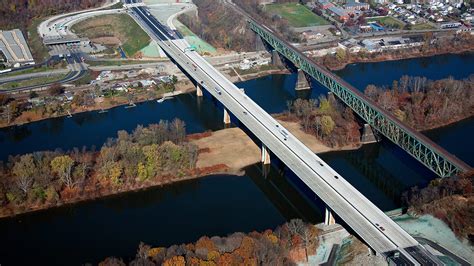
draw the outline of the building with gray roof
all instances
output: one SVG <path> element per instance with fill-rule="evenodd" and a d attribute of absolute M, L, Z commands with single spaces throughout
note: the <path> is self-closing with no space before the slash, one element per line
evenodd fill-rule
<path fill-rule="evenodd" d="M 11 66 L 18 67 L 22 65 L 34 64 L 34 60 L 24 37 L 22 33 L 19 29 L 15 29 L 10 31 L 0 31 L 0 51 L 3 55 L 2 56 L 5 60 L 4 64 Z"/>

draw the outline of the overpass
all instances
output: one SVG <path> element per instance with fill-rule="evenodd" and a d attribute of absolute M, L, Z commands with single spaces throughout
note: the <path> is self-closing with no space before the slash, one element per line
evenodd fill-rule
<path fill-rule="evenodd" d="M 349 183 L 290 133 L 272 117 L 215 69 L 197 53 L 189 48 L 189 44 L 176 33 L 161 24 L 143 7 L 131 7 L 129 13 L 160 46 L 176 64 L 202 87 L 223 104 L 225 113 L 230 112 L 262 142 L 262 154 L 268 154 L 269 149 L 317 195 L 328 205 L 328 214 L 333 212 L 357 233 L 373 250 L 399 264 L 411 265 L 430 264 L 438 264 L 437 259 L 431 255 L 412 237 L 402 229 Z M 267 155 L 261 159 L 267 161 Z M 128 5 L 132 0 L 125 0 Z M 330 221 L 334 219 L 325 219 Z"/>

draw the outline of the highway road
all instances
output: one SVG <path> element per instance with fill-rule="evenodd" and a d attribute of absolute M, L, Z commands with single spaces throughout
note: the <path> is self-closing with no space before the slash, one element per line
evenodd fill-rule
<path fill-rule="evenodd" d="M 31 86 L 1 90 L 0 89 L 0 94 L 14 94 L 23 92 L 43 90 L 49 86 L 56 83 L 62 84 L 71 82 L 80 79 L 83 75 L 87 73 L 87 69 L 86 69 L 81 61 L 79 54 L 70 54 L 72 55 L 65 58 L 71 71 L 63 78 L 59 80 Z"/>
<path fill-rule="evenodd" d="M 418 265 L 426 261 L 431 261 L 434 265 L 437 261 L 412 237 L 402 229 L 348 182 L 321 159 L 310 150 L 260 107 L 243 93 L 197 53 L 188 49 L 189 45 L 185 40 L 179 38 L 174 32 L 161 24 L 143 7 L 133 7 L 130 13 L 139 23 L 157 42 L 164 51 L 182 68 L 216 98 L 281 160 L 341 218 L 348 225 L 368 244 L 378 253 L 390 257 L 395 253 L 400 253 L 399 257 L 394 259 L 400 263 L 408 265 Z"/>
<path fill-rule="evenodd" d="M 0 84 L 3 84 L 8 82 L 17 81 L 27 80 L 28 79 L 42 77 L 47 76 L 60 74 L 64 74 L 69 72 L 69 70 L 65 69 L 52 69 L 54 70 L 40 72 L 34 73 L 30 73 L 18 75 L 8 76 L 4 77 L 0 76 Z"/>

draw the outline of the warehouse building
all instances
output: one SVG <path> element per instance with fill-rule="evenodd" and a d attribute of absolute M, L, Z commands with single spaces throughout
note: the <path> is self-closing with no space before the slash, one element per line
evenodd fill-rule
<path fill-rule="evenodd" d="M 0 31 L 0 57 L 4 60 L 3 64 L 10 67 L 19 67 L 25 65 L 29 65 L 34 64 L 34 60 L 24 37 L 21 31 L 16 29 L 9 31 Z"/>

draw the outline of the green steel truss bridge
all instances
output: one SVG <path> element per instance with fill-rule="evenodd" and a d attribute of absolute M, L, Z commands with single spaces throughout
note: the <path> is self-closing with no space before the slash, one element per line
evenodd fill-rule
<path fill-rule="evenodd" d="M 251 29 L 273 48 L 300 69 L 320 83 L 336 95 L 374 129 L 396 144 L 440 177 L 447 177 L 471 170 L 471 167 L 433 142 L 425 136 L 403 123 L 390 113 L 379 107 L 361 92 L 328 70 L 324 67 L 319 65 L 300 52 L 271 29 L 256 21 L 248 17 L 248 22 Z"/>

